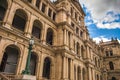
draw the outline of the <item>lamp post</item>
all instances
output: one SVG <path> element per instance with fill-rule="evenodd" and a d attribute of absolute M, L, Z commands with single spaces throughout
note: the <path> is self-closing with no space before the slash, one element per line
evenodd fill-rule
<path fill-rule="evenodd" d="M 34 39 L 32 37 L 29 41 L 29 46 L 28 51 L 29 49 L 28 54 L 26 65 L 25 70 L 23 70 L 22 74 L 30 74 L 30 63 L 31 55 L 32 47 L 34 43 Z"/>

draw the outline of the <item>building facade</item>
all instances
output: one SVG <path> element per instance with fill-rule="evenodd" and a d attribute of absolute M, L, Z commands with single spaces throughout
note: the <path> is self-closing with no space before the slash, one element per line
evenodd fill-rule
<path fill-rule="evenodd" d="M 80 5 L 79 0 L 56 0 L 58 1 L 48 0 L 0 0 L 0 77 L 3 78 L 10 78 L 15 78 L 15 76 L 19 76 L 25 69 L 28 54 L 29 40 L 33 37 L 35 42 L 33 46 L 31 57 L 30 66 L 31 75 L 36 77 L 37 80 L 108 80 L 108 76 L 112 76 L 111 72 L 108 72 L 107 69 L 109 70 L 105 65 L 109 64 L 114 65 L 106 58 L 104 58 L 103 54 L 105 53 L 104 49 L 100 47 L 104 45 L 99 45 L 94 42 L 89 38 L 89 34 L 87 28 L 84 23 L 84 20 L 85 14 Z M 117 74 L 109 79 L 111 80 L 118 80 L 120 79 L 116 76 L 120 74 L 117 72 L 114 73 Z M 118 59 L 120 57 L 117 57 L 117 59 L 113 59 L 119 61 L 118 64 L 116 69 L 119 69 L 120 62 Z M 118 50 L 117 54 L 119 54 L 120 49 L 120 47 L 115 48 Z M 113 66 L 109 67 L 113 69 Z M 104 63 L 102 62 L 105 61 Z"/>
<path fill-rule="evenodd" d="M 101 55 L 103 59 L 103 72 L 104 74 L 102 75 L 106 76 L 106 79 L 109 80 L 120 80 L 120 45 L 117 39 L 113 39 L 112 37 L 111 41 L 105 42 L 100 42 L 100 46 L 104 49 L 102 55 Z"/>

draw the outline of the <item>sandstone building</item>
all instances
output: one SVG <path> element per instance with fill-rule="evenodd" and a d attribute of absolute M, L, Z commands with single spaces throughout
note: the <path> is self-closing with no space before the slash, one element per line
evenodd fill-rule
<path fill-rule="evenodd" d="M 2 79 L 10 80 L 10 78 L 13 78 L 13 80 L 22 73 L 25 68 L 28 54 L 29 41 L 32 35 L 33 37 L 35 42 L 33 46 L 31 57 L 30 68 L 31 74 L 32 76 L 36 76 L 36 80 L 120 80 L 120 58 L 119 60 L 120 52 L 120 44 L 116 41 L 118 40 L 111 40 L 110 44 L 102 42 L 99 45 L 94 42 L 89 38 L 89 34 L 86 26 L 85 25 L 84 20 L 85 14 L 80 5 L 79 0 L 59 0 L 55 1 L 49 0 L 0 0 L 0 79 L 4 78 Z"/>

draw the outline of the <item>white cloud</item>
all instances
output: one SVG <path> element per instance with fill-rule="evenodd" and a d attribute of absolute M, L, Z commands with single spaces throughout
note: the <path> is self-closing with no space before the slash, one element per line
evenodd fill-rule
<path fill-rule="evenodd" d="M 98 28 L 102 28 L 105 29 L 103 28 L 111 29 L 120 28 L 120 23 L 116 22 L 108 23 L 104 24 L 99 22 L 99 23 L 96 24 Z"/>
<path fill-rule="evenodd" d="M 120 5 L 120 0 L 80 0 L 80 3 L 85 5 L 87 8 L 89 12 L 90 10 L 91 16 L 92 20 L 93 18 L 94 24 L 95 22 L 98 26 L 98 28 L 106 28 L 107 29 L 120 28 L 120 23 L 119 25 L 120 22 L 115 22 L 115 20 L 119 19 L 120 21 L 120 17 L 114 15 L 120 14 L 120 10 L 119 3 Z M 111 11 L 114 13 L 112 14 L 106 14 L 109 12 Z M 110 22 L 112 23 L 103 24 L 103 22 Z"/>
<path fill-rule="evenodd" d="M 96 37 L 92 39 L 97 43 L 99 43 L 101 41 L 106 42 L 111 40 L 103 36 L 98 36 L 100 37 Z"/>

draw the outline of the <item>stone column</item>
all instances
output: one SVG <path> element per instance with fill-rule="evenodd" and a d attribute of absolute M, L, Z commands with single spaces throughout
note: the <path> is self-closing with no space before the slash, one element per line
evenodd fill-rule
<path fill-rule="evenodd" d="M 25 35 L 26 37 L 30 38 L 31 36 L 32 29 L 33 23 L 31 15 L 31 13 L 29 13 L 29 16 L 25 26 L 25 31 L 24 29 Z"/>
<path fill-rule="evenodd" d="M 16 4 L 15 3 L 12 3 L 11 8 L 6 12 L 6 15 L 5 15 L 6 17 L 4 18 L 4 21 L 6 21 L 5 27 L 7 27 L 8 28 L 11 29 L 12 22 L 14 17 L 14 18 L 15 12 L 16 11 L 16 8 L 15 7 L 16 7 Z M 9 13 L 8 12 L 9 11 Z M 7 14 L 8 14 L 8 15 Z M 6 15 L 7 15 L 7 16 Z"/>
<path fill-rule="evenodd" d="M 46 44 L 46 40 L 47 32 L 47 26 L 45 22 L 43 25 L 43 27 L 41 33 L 41 40 L 43 44 Z"/>
<path fill-rule="evenodd" d="M 3 48 L 4 45 L 2 37 L 1 36 L 0 45 L 0 64 L 1 64 L 4 53 L 5 49 L 4 51 Z"/>
<path fill-rule="evenodd" d="M 22 53 L 21 56 L 21 61 L 19 62 L 20 66 L 19 65 L 20 68 L 19 73 L 22 73 L 23 70 L 25 70 L 26 63 L 28 55 L 28 47 L 26 46 L 22 47 L 24 48 L 22 52 L 20 53 Z"/>
<path fill-rule="evenodd" d="M 32 4 L 35 5 L 36 5 L 36 1 L 38 0 L 32 0 Z"/>
<path fill-rule="evenodd" d="M 67 59 L 64 55 L 63 60 L 63 79 L 66 80 L 67 78 Z"/>
<path fill-rule="evenodd" d="M 88 51 L 90 51 L 88 46 L 87 45 L 87 49 L 86 53 L 87 52 L 86 56 L 88 57 L 86 58 L 90 58 L 90 52 Z"/>
<path fill-rule="evenodd" d="M 88 69 L 88 76 L 89 80 L 93 80 L 91 79 L 92 75 L 91 72 L 91 68 L 89 66 Z"/>
<path fill-rule="evenodd" d="M 66 45 L 66 29 L 64 29 L 64 45 Z"/>
<path fill-rule="evenodd" d="M 40 74 L 40 70 L 41 72 L 40 68 L 41 64 L 41 51 L 38 56 L 37 64 L 36 75 L 36 76 L 39 80 Z"/>
<path fill-rule="evenodd" d="M 71 69 L 70 74 L 70 80 L 74 80 L 74 68 L 73 59 L 71 59 L 71 63 L 70 64 L 71 68 L 70 71 Z"/>
<path fill-rule="evenodd" d="M 66 31 L 66 41 L 67 47 L 69 45 L 68 36 L 68 31 Z"/>

